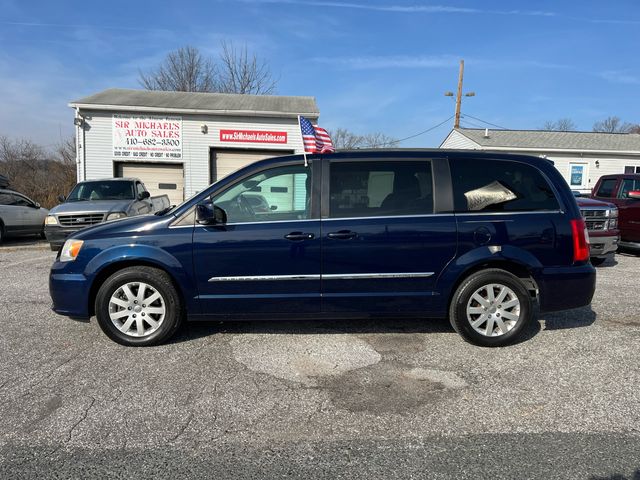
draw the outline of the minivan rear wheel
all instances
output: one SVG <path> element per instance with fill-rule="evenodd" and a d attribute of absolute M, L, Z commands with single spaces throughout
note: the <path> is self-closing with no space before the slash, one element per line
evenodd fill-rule
<path fill-rule="evenodd" d="M 95 308 L 98 323 L 105 334 L 118 343 L 128 346 L 149 346 L 161 343 L 173 335 L 179 326 L 182 315 L 182 308 L 180 298 L 169 275 L 160 269 L 143 266 L 136 266 L 123 269 L 111 275 L 101 286 L 96 297 Z"/>
<path fill-rule="evenodd" d="M 455 293 L 451 302 L 449 315 L 452 326 L 466 341 L 477 345 L 489 347 L 497 347 L 507 345 L 514 342 L 533 317 L 533 307 L 531 297 L 524 283 L 517 277 L 501 269 L 488 269 L 474 273 L 464 280 Z"/>

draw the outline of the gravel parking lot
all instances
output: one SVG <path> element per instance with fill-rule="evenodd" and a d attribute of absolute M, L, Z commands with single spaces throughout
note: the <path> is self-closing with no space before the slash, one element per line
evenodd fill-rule
<path fill-rule="evenodd" d="M 60 477 L 173 478 L 180 476 L 220 478 L 555 478 L 640 479 L 640 328 L 638 276 L 640 257 L 621 255 L 598 270 L 598 288 L 591 308 L 546 315 L 529 329 L 526 341 L 505 349 L 484 349 L 467 345 L 445 321 L 278 322 L 187 325 L 170 345 L 140 349 L 120 347 L 101 333 L 94 319 L 86 324 L 52 314 L 47 287 L 48 270 L 55 254 L 40 242 L 24 246 L 18 243 L 0 249 L 1 290 L 0 369 L 0 478 Z"/>

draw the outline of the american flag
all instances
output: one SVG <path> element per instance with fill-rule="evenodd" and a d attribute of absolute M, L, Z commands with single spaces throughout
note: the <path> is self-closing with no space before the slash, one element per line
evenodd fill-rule
<path fill-rule="evenodd" d="M 316 125 L 312 125 L 310 121 L 304 117 L 300 115 L 299 120 L 304 146 L 305 152 L 310 153 L 333 153 L 335 150 L 330 137 L 326 130 Z"/>

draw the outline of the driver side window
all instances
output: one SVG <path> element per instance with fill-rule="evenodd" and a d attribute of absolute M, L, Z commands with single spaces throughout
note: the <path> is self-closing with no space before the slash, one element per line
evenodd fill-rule
<path fill-rule="evenodd" d="M 292 166 L 279 167 L 262 171 L 235 184 L 212 198 L 213 204 L 225 210 L 227 217 L 227 223 L 241 223 L 297 220 L 310 219 L 311 205 L 311 168 L 296 165 Z"/>

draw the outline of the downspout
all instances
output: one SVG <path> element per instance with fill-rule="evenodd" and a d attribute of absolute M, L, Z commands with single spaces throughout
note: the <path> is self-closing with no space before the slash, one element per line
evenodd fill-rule
<path fill-rule="evenodd" d="M 76 151 L 77 173 L 78 181 L 82 181 L 86 180 L 86 159 L 85 138 L 84 118 L 80 114 L 79 107 L 75 107 L 75 118 L 77 119 L 76 126 L 77 127 L 76 134 Z M 79 130 L 81 130 L 82 134 L 82 139 L 80 139 Z"/>

